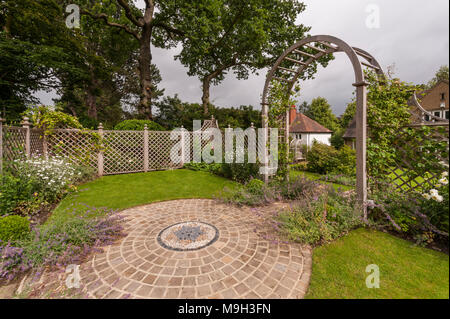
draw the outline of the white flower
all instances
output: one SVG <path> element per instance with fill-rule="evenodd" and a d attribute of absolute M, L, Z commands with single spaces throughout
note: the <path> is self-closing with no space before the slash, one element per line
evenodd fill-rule
<path fill-rule="evenodd" d="M 432 195 L 438 196 L 439 195 L 438 190 L 434 189 L 431 189 L 430 192 L 431 195 L 434 196 Z"/>
<path fill-rule="evenodd" d="M 445 171 L 442 173 L 442 177 L 448 177 L 448 173 L 449 172 Z"/>
<path fill-rule="evenodd" d="M 427 193 L 425 193 L 421 195 L 427 200 L 430 200 L 431 199 L 431 195 Z"/>
<path fill-rule="evenodd" d="M 448 184 L 448 180 L 445 178 L 443 178 L 439 180 L 439 183 L 443 185 L 447 185 Z"/>
<path fill-rule="evenodd" d="M 443 197 L 440 195 L 432 195 L 431 198 L 436 201 L 438 202 L 442 202 L 443 201 Z"/>

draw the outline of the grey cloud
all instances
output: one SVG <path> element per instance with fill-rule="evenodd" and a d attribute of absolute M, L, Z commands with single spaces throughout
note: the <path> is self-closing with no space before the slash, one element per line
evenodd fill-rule
<path fill-rule="evenodd" d="M 449 63 L 449 2 L 445 0 L 422 1 L 416 0 L 398 0 L 394 1 L 384 0 L 305 0 L 307 10 L 298 18 L 298 22 L 312 26 L 311 34 L 329 34 L 339 37 L 351 45 L 359 47 L 373 53 L 384 69 L 395 62 L 396 68 L 396 76 L 405 81 L 416 83 L 426 83 L 441 65 Z M 351 66 L 344 56 L 339 53 L 326 69 L 321 69 L 315 79 L 301 83 L 302 93 L 300 100 L 311 101 L 314 97 L 322 96 L 328 99 L 336 115 L 342 114 L 346 105 L 352 99 L 354 75 Z M 153 62 L 159 67 L 163 79 L 160 85 L 168 96 L 178 93 L 181 99 L 190 102 L 201 102 L 201 88 L 199 78 L 187 76 L 186 70 L 179 61 L 175 61 L 172 57 L 179 52 L 179 48 L 167 50 L 153 48 Z M 248 80 L 237 80 L 232 74 L 228 74 L 223 82 L 211 89 L 211 100 L 218 106 L 227 107 L 251 104 L 260 109 L 260 98 L 267 70 L 261 70 L 259 77 L 252 74 Z M 368 14 L 365 10 L 368 4 L 377 4 L 380 8 L 380 29 L 369 29 L 364 25 Z"/>

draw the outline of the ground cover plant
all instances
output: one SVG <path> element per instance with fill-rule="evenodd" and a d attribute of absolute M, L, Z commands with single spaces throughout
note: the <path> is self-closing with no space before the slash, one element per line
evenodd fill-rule
<path fill-rule="evenodd" d="M 116 239 L 122 236 L 122 217 L 112 210 L 105 208 L 96 208 L 90 207 L 83 215 L 76 209 L 67 210 L 64 218 L 54 218 L 51 223 L 47 223 L 33 227 L 31 231 L 22 232 L 20 237 L 10 238 L 6 241 L 0 241 L 0 279 L 9 281 L 29 270 L 37 272 L 44 267 L 59 267 L 63 269 L 69 264 L 81 262 L 83 257 L 87 256 L 90 252 L 95 251 L 101 246 L 110 244 Z"/>

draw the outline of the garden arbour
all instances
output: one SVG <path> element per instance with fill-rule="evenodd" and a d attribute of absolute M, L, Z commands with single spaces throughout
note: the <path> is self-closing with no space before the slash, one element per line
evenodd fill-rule
<path fill-rule="evenodd" d="M 362 205 L 364 212 L 364 216 L 367 217 L 366 207 L 367 197 L 366 141 L 367 133 L 367 89 L 368 83 L 365 78 L 364 71 L 364 67 L 368 67 L 376 72 L 378 76 L 384 77 L 383 71 L 380 65 L 374 57 L 364 50 L 354 47 L 352 47 L 342 40 L 332 36 L 326 35 L 317 35 L 308 37 L 290 46 L 277 60 L 267 75 L 262 97 L 262 121 L 265 128 L 268 129 L 269 123 L 269 112 L 271 105 L 269 98 L 271 88 L 276 82 L 285 84 L 285 92 L 289 98 L 292 93 L 294 86 L 301 76 L 307 72 L 315 69 L 318 62 L 327 57 L 339 52 L 345 53 L 351 62 L 355 75 L 356 99 L 356 151 L 357 155 L 356 164 L 357 168 L 356 170 L 357 180 L 356 187 L 358 199 Z M 282 127 L 282 131 L 284 136 L 284 142 L 289 146 L 289 130 L 288 109 L 289 105 L 285 105 L 284 119 Z M 267 182 L 269 177 L 266 173 L 265 179 Z M 287 147 L 287 153 L 289 153 L 289 148 Z"/>

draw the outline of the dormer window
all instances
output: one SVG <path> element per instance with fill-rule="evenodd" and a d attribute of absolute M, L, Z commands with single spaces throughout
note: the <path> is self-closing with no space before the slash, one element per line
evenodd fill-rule
<path fill-rule="evenodd" d="M 445 93 L 441 93 L 441 101 L 445 101 Z"/>

